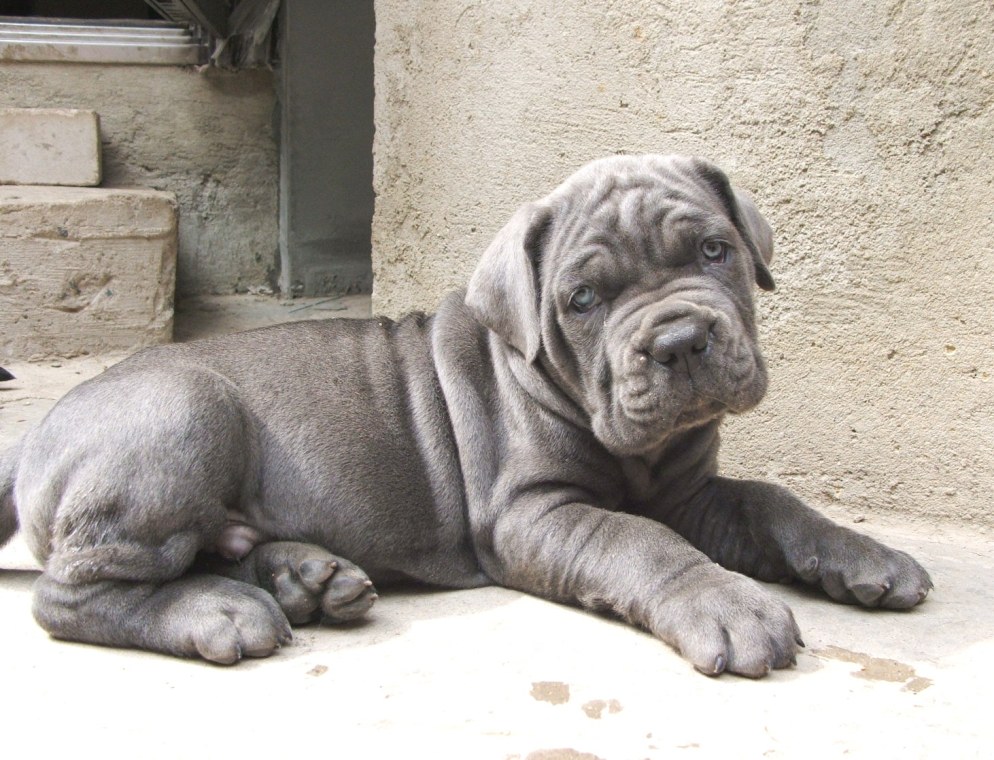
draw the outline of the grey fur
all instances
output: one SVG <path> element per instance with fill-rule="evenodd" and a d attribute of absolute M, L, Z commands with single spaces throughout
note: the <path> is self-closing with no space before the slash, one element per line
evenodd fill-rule
<path fill-rule="evenodd" d="M 371 584 L 405 579 L 461 589 L 494 583 L 619 616 L 675 646 L 702 672 L 758 676 L 793 663 L 800 635 L 788 606 L 752 580 L 798 580 L 820 586 L 837 601 L 904 609 L 924 600 L 932 581 L 914 559 L 825 520 L 779 486 L 717 477 L 718 428 L 724 415 L 755 407 L 766 390 L 766 369 L 757 344 L 752 287 L 771 288 L 772 233 L 752 202 L 714 166 L 698 158 L 645 156 L 609 158 L 586 166 L 544 199 L 522 206 L 484 254 L 465 294 L 452 294 L 432 317 L 298 323 L 142 352 L 69 393 L 0 465 L 0 529 L 12 532 L 14 503 L 27 541 L 45 568 L 35 595 L 35 617 L 53 636 L 195 656 L 221 662 L 268 654 L 289 639 L 289 622 L 349 620 L 363 614 L 377 598 Z"/>

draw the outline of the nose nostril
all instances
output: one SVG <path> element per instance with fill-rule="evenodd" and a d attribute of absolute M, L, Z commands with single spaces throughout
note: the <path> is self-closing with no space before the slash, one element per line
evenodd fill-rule
<path fill-rule="evenodd" d="M 694 364 L 699 364 L 710 345 L 713 326 L 705 323 L 700 323 L 689 320 L 682 320 L 676 323 L 668 325 L 661 333 L 654 338 L 647 352 L 650 357 L 658 364 L 670 368 L 690 368 L 686 360 L 693 360 Z"/>

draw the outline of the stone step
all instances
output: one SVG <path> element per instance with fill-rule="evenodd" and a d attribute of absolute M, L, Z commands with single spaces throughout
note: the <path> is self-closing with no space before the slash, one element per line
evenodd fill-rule
<path fill-rule="evenodd" d="M 101 150 L 98 114 L 90 110 L 60 109 L 0 109 L 0 184 L 96 187 L 101 181 Z"/>
<path fill-rule="evenodd" d="M 128 351 L 171 340 L 177 242 L 177 205 L 173 194 L 149 190 L 23 186 L 0 186 L 0 361 L 26 360 Z"/>

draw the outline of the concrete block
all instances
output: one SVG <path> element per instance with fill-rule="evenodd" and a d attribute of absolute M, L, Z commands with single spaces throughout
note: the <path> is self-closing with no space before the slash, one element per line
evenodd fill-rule
<path fill-rule="evenodd" d="M 177 209 L 173 194 L 147 190 L 68 188 L 25 186 L 0 187 L 0 360 L 25 360 L 130 351 L 171 340 L 177 242 Z"/>
<path fill-rule="evenodd" d="M 0 184 L 37 185 L 55 185 L 88 187 L 100 185 L 101 180 L 101 150 L 98 114 L 94 111 L 66 109 L 0 109 Z"/>

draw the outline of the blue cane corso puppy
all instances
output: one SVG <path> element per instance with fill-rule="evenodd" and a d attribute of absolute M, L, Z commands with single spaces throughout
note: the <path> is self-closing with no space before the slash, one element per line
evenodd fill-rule
<path fill-rule="evenodd" d="M 763 397 L 768 379 L 757 341 L 752 290 L 771 288 L 772 231 L 749 199 L 704 159 L 623 155 L 588 164 L 547 197 L 521 207 L 484 253 L 466 292 L 451 294 L 434 316 L 301 322 L 141 352 L 67 394 L 38 426 L 0 460 L 0 540 L 20 527 L 44 570 L 35 587 L 34 613 L 41 626 L 59 638 L 146 649 L 226 663 L 270 654 L 291 639 L 290 624 L 350 620 L 366 614 L 377 597 L 371 582 L 414 581 L 456 589 L 496 584 L 618 616 L 672 644 L 702 673 L 759 676 L 792 663 L 801 638 L 789 607 L 754 580 L 797 580 L 820 587 L 837 601 L 904 609 L 923 601 L 932 583 L 913 558 L 824 519 L 780 486 L 717 475 L 718 432 L 724 415 L 752 409 Z"/>

